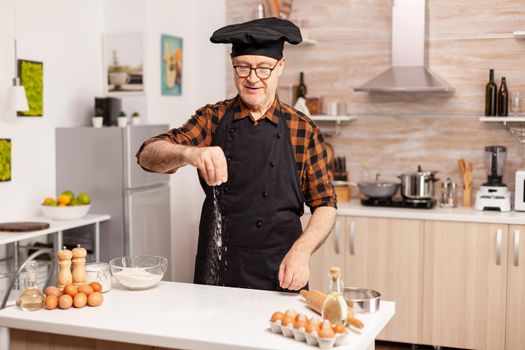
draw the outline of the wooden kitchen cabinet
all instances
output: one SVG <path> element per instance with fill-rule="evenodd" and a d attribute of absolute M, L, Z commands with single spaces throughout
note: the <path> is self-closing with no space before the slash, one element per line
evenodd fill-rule
<path fill-rule="evenodd" d="M 345 253 L 344 249 L 346 240 L 345 234 L 347 218 L 341 216 L 337 216 L 336 221 L 330 235 L 324 243 L 312 256 L 310 260 L 310 274 L 309 287 L 311 290 L 316 289 L 327 293 L 329 288 L 329 270 L 331 266 L 340 266 L 342 269 L 345 265 Z"/>
<path fill-rule="evenodd" d="M 382 295 L 382 299 L 396 301 L 396 312 L 394 317 L 377 339 L 400 342 L 420 344 L 421 336 L 422 281 L 423 273 L 423 236 L 424 222 L 419 220 L 355 217 L 347 217 L 347 231 L 345 275 L 344 281 L 346 286 L 369 288 L 379 291 Z"/>
<path fill-rule="evenodd" d="M 525 261 L 523 255 L 525 251 L 525 241 L 523 236 L 525 232 L 525 226 L 511 225 L 509 228 L 508 261 L 507 265 L 508 271 L 507 294 L 506 340 L 506 350 L 519 350 L 525 348 Z"/>
<path fill-rule="evenodd" d="M 424 261 L 423 328 L 422 343 L 442 346 L 473 349 L 505 349 L 506 298 L 508 237 L 508 225 L 436 221 L 425 221 Z M 523 320 L 522 314 L 513 317 Z"/>

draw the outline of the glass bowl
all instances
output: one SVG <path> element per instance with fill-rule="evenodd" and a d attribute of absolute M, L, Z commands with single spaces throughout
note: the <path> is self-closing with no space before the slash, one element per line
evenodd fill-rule
<path fill-rule="evenodd" d="M 112 275 L 120 284 L 130 289 L 137 290 L 150 288 L 156 285 L 163 277 L 167 269 L 168 260 L 166 258 L 159 256 L 125 256 L 112 259 L 109 263 Z"/>
<path fill-rule="evenodd" d="M 81 218 L 87 214 L 91 206 L 89 203 L 88 205 L 68 206 L 58 207 L 60 206 L 49 206 L 41 205 L 42 211 L 47 218 L 57 220 L 70 220 L 77 219 Z"/>

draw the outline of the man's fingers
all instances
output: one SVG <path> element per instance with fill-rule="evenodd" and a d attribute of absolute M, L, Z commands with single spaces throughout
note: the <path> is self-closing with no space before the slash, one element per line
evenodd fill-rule
<path fill-rule="evenodd" d="M 215 170 L 214 165 L 212 161 L 209 157 L 206 157 L 204 160 L 204 166 L 206 170 L 207 176 L 205 179 L 208 185 L 212 186 L 216 183 L 214 183 L 215 175 Z"/>
<path fill-rule="evenodd" d="M 283 288 L 284 276 L 284 265 L 281 264 L 279 270 L 278 276 L 279 282 L 280 287 Z"/>
<path fill-rule="evenodd" d="M 223 161 L 224 156 L 220 153 L 216 153 L 218 154 L 213 155 L 212 160 L 214 166 L 215 174 L 215 178 L 214 176 L 213 182 L 216 186 L 224 182 L 226 177 L 225 171 L 226 167 L 226 163 L 227 162 Z"/>
<path fill-rule="evenodd" d="M 293 279 L 293 273 L 291 270 L 287 269 L 285 269 L 284 281 L 282 287 L 282 288 L 287 289 L 289 289 Z"/>

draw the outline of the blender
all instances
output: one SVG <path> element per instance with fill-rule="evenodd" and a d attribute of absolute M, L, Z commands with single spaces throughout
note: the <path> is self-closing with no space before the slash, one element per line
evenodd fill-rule
<path fill-rule="evenodd" d="M 482 185 L 476 193 L 475 208 L 477 210 L 494 210 L 503 212 L 507 212 L 511 210 L 511 195 L 507 187 L 502 181 L 503 174 L 506 157 L 506 147 L 494 145 L 485 147 L 485 162 L 487 174 L 487 182 Z"/>

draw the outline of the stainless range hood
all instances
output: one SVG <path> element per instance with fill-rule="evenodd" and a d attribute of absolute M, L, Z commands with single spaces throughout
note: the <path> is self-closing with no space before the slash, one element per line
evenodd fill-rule
<path fill-rule="evenodd" d="M 428 42 L 426 34 L 426 0 L 393 0 L 392 15 L 392 33 L 391 66 L 388 70 L 380 74 L 361 86 L 353 89 L 354 91 L 375 92 L 434 92 L 451 93 L 455 90 L 428 69 Z"/>

